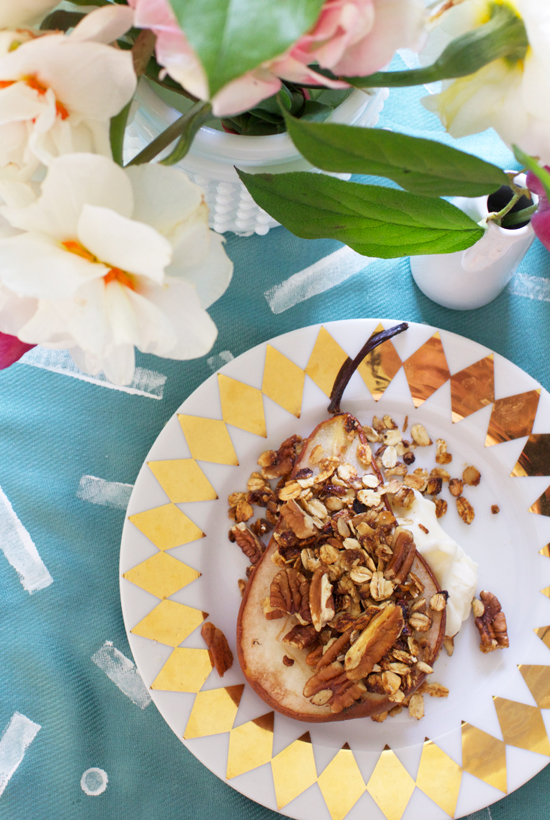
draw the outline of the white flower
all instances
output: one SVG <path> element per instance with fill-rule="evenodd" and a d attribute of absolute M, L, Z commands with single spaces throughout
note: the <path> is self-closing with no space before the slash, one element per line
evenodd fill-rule
<path fill-rule="evenodd" d="M 51 161 L 40 197 L 25 207 L 3 206 L 0 213 L 18 234 L 0 239 L 0 331 L 17 336 L 23 341 L 53 348 L 68 348 L 79 367 L 94 375 L 103 369 L 107 378 L 116 383 L 129 384 L 134 371 L 134 346 L 147 353 L 182 360 L 206 355 L 216 339 L 217 328 L 205 310 L 228 288 L 233 268 L 223 249 L 223 239 L 207 228 L 207 209 L 200 189 L 179 170 L 155 164 L 138 166 L 124 170 L 107 158 L 90 154 L 69 154 Z M 9 199 L 11 191 L 9 185 L 2 187 L 3 195 Z"/>
<path fill-rule="evenodd" d="M 103 42 L 104 37 L 120 36 L 132 23 L 133 13 L 128 7 L 114 6 L 90 12 L 70 35 L 56 34 L 44 35 L 28 40 L 0 57 L 0 178 L 30 179 L 41 164 L 47 165 L 56 156 L 75 151 L 89 151 L 110 156 L 109 129 L 110 118 L 117 114 L 132 97 L 137 85 L 131 53 L 110 47 Z"/>
<path fill-rule="evenodd" d="M 50 11 L 58 4 L 58 0 L 0 0 L 0 28 L 7 28 L 38 24 L 45 16 Z"/>
<path fill-rule="evenodd" d="M 550 2 L 546 0 L 506 0 L 524 21 L 529 42 L 525 60 L 500 59 L 492 62 L 472 75 L 443 83 L 442 93 L 421 100 L 427 109 L 435 112 L 453 138 L 480 132 L 492 126 L 507 145 L 518 144 L 526 153 L 540 157 L 544 165 L 550 163 L 550 32 Z M 440 52 L 451 38 L 476 27 L 487 21 L 491 7 L 499 0 L 464 0 L 444 14 L 441 19 L 441 28 L 434 32 Z"/>

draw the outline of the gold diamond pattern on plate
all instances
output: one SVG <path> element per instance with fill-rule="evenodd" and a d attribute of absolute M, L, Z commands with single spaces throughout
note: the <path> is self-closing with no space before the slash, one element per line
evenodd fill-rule
<path fill-rule="evenodd" d="M 278 810 L 284 807 L 317 781 L 317 776 L 313 750 L 309 732 L 307 732 L 272 758 L 271 763 L 277 804 Z"/>
<path fill-rule="evenodd" d="M 342 820 L 348 813 L 366 790 L 366 786 L 349 745 L 346 743 L 323 771 L 318 778 L 318 783 L 331 816 L 332 820 Z"/>
<path fill-rule="evenodd" d="M 219 390 L 221 402 L 223 419 L 225 423 L 259 436 L 266 437 L 266 427 L 262 392 L 259 390 L 244 383 L 228 377 L 220 373 L 218 377 Z"/>
<path fill-rule="evenodd" d="M 238 459 L 228 431 L 224 421 L 187 415 L 177 415 L 193 459 L 197 460 L 229 465 L 238 466 Z"/>
<path fill-rule="evenodd" d="M 542 434 L 530 435 L 511 474 L 516 477 L 535 476 L 550 476 L 550 433 Z"/>
<path fill-rule="evenodd" d="M 550 626 L 545 626 L 538 628 L 534 629 L 535 634 L 539 637 L 548 649 L 550 649 Z"/>
<path fill-rule="evenodd" d="M 175 648 L 186 638 L 204 621 L 208 614 L 199 610 L 171 600 L 165 600 L 160 603 L 131 630 L 132 634 L 141 636 Z"/>
<path fill-rule="evenodd" d="M 462 723 L 462 766 L 463 770 L 503 792 L 507 793 L 506 747 L 504 742 L 470 724 Z"/>
<path fill-rule="evenodd" d="M 523 665 L 518 666 L 520 672 L 534 699 L 539 709 L 546 709 L 550 708 L 550 666 L 542 665 Z"/>
<path fill-rule="evenodd" d="M 191 739 L 229 732 L 233 725 L 238 709 L 244 688 L 244 684 L 200 692 L 196 696 L 183 737 L 187 739 Z"/>
<path fill-rule="evenodd" d="M 265 395 L 277 404 L 298 418 L 300 417 L 305 377 L 305 371 L 269 344 L 266 347 L 266 356 L 263 376 L 262 391 Z"/>
<path fill-rule="evenodd" d="M 160 550 L 166 550 L 204 537 L 204 533 L 177 507 L 173 504 L 168 504 L 129 516 L 129 520 Z"/>
<path fill-rule="evenodd" d="M 321 327 L 312 352 L 306 368 L 306 373 L 323 392 L 329 398 L 336 378 L 342 366 L 349 358 L 340 346 L 325 329 Z"/>
<path fill-rule="evenodd" d="M 494 353 L 451 376 L 451 396 L 452 418 L 453 423 L 458 422 L 488 405 L 494 401 Z"/>
<path fill-rule="evenodd" d="M 548 487 L 529 509 L 529 512 L 539 514 L 539 515 L 550 516 L 550 487 Z"/>
<path fill-rule="evenodd" d="M 541 393 L 540 387 L 539 389 L 495 400 L 487 432 L 485 447 L 530 435 L 535 419 Z"/>
<path fill-rule="evenodd" d="M 166 599 L 195 580 L 202 574 L 168 554 L 160 551 L 122 575 L 127 580 L 160 599 Z"/>
<path fill-rule="evenodd" d="M 539 554 L 544 556 L 546 557 L 550 557 L 550 544 L 546 544 L 540 551 L 539 549 Z"/>
<path fill-rule="evenodd" d="M 192 693 L 197 693 L 201 689 L 212 670 L 212 666 L 207 649 L 185 648 L 179 647 L 173 651 L 159 673 L 151 686 L 151 690 L 174 691 Z"/>
<path fill-rule="evenodd" d="M 373 397 L 375 401 L 379 400 L 401 367 L 402 362 L 391 340 L 388 340 L 368 354 L 358 367 L 358 371 Z M 385 329 L 380 322 L 371 336 Z"/>
<path fill-rule="evenodd" d="M 541 593 L 547 597 L 550 598 L 550 587 L 548 587 L 546 588 L 541 590 Z"/>
<path fill-rule="evenodd" d="M 274 711 L 247 722 L 238 727 L 231 729 L 229 737 L 229 745 L 226 778 L 231 779 L 254 769 L 269 762 L 272 758 L 274 723 Z"/>
<path fill-rule="evenodd" d="M 540 710 L 535 707 L 498 697 L 494 701 L 496 710 L 504 740 L 506 744 L 542 754 L 550 756 L 550 744 Z"/>
<path fill-rule="evenodd" d="M 172 503 L 184 503 L 208 500 L 214 500 L 218 498 L 217 494 L 200 467 L 194 459 L 177 459 L 148 462 L 148 465 Z"/>
<path fill-rule="evenodd" d="M 444 811 L 454 818 L 463 772 L 462 767 L 450 757 L 432 741 L 426 738 L 423 749 L 416 781 L 416 785 Z"/>
<path fill-rule="evenodd" d="M 392 750 L 387 745 L 380 756 L 367 785 L 367 790 L 388 820 L 400 820 L 413 793 L 415 786 L 415 782 Z"/>
<path fill-rule="evenodd" d="M 418 407 L 422 404 L 450 378 L 450 374 L 439 332 L 436 332 L 430 339 L 405 361 L 403 365 L 414 405 Z"/>

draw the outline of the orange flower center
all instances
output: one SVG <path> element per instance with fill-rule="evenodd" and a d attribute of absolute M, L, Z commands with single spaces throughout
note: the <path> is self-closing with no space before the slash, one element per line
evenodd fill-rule
<path fill-rule="evenodd" d="M 29 75 L 21 78 L 21 81 L 26 83 L 29 87 L 38 92 L 41 97 L 46 94 L 48 88 L 41 83 L 34 75 Z M 56 100 L 56 114 L 63 120 L 69 117 L 69 113 L 65 106 L 60 102 Z M 13 80 L 0 81 L 0 90 L 9 87 L 18 81 Z"/>
<path fill-rule="evenodd" d="M 111 267 L 103 278 L 105 284 L 115 281 L 124 286 L 134 291 L 136 290 L 136 286 L 134 278 L 131 274 L 116 267 Z M 77 241 L 72 240 L 68 240 L 61 243 L 66 250 L 91 262 L 98 263 L 101 261 Z"/>

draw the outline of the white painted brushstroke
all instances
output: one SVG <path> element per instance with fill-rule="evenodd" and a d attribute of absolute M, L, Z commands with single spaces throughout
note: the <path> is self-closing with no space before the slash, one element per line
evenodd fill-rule
<path fill-rule="evenodd" d="M 0 795 L 3 793 L 10 779 L 21 763 L 27 749 L 36 736 L 41 726 L 20 713 L 16 711 L 10 720 L 0 740 Z"/>
<path fill-rule="evenodd" d="M 214 373 L 224 365 L 233 360 L 234 358 L 233 354 L 229 350 L 225 350 L 214 356 L 207 358 L 207 363 L 212 372 Z"/>
<path fill-rule="evenodd" d="M 345 246 L 298 272 L 285 281 L 265 292 L 264 296 L 274 314 L 279 314 L 300 303 L 307 300 L 336 286 L 367 267 L 375 259 L 362 255 Z"/>
<path fill-rule="evenodd" d="M 489 807 L 485 808 L 467 816 L 466 820 L 492 820 L 492 815 Z"/>
<path fill-rule="evenodd" d="M 110 641 L 106 642 L 90 659 L 114 682 L 116 686 L 140 708 L 144 709 L 151 703 L 151 697 L 140 676 L 134 663 L 120 652 Z"/>
<path fill-rule="evenodd" d="M 44 564 L 28 532 L 17 516 L 4 492 L 0 489 L 0 548 L 9 562 L 17 572 L 24 589 L 30 593 L 46 588 L 52 583 L 53 579 Z"/>
<path fill-rule="evenodd" d="M 101 794 L 106 790 L 108 782 L 108 775 L 104 770 L 97 767 L 92 767 L 84 772 L 80 781 L 80 785 L 85 794 L 89 796 L 97 796 Z"/>
<path fill-rule="evenodd" d="M 545 278 L 525 274 L 517 273 L 512 278 L 509 287 L 509 291 L 512 295 L 527 298 L 534 300 L 548 302 L 550 301 L 550 280 Z"/>
<path fill-rule="evenodd" d="M 93 476 L 85 475 L 81 477 L 76 495 L 82 500 L 94 504 L 120 509 L 126 510 L 133 489 L 133 485 L 119 482 L 112 482 Z"/>
<path fill-rule="evenodd" d="M 135 369 L 134 377 L 130 385 L 126 386 L 115 385 L 106 380 L 103 374 L 91 376 L 80 371 L 73 361 L 68 351 L 64 350 L 51 350 L 37 346 L 26 353 L 19 361 L 20 363 L 79 379 L 94 385 L 128 393 L 134 395 L 139 395 L 159 400 L 163 398 L 164 385 L 167 377 L 162 374 L 139 367 Z"/>

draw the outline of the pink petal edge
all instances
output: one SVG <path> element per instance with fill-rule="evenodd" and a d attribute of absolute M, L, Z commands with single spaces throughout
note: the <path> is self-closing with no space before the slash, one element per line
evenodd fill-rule
<path fill-rule="evenodd" d="M 17 361 L 29 350 L 37 345 L 24 343 L 14 336 L 0 332 L 0 369 L 7 368 Z"/>

